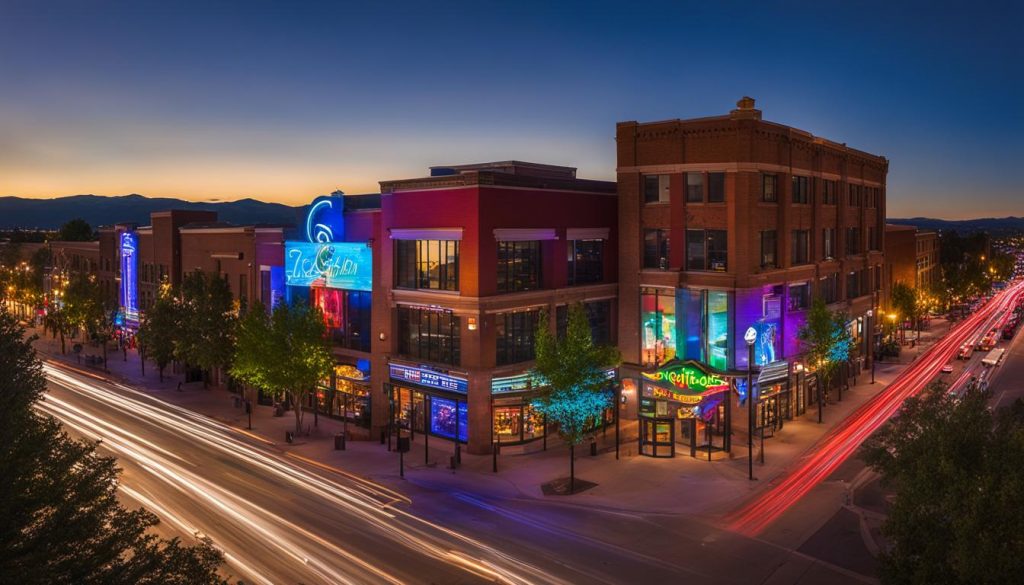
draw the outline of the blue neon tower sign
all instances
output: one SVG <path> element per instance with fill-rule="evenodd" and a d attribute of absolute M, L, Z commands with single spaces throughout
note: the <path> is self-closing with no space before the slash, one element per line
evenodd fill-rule
<path fill-rule="evenodd" d="M 120 296 L 120 304 L 123 310 L 126 323 L 136 324 L 139 322 L 139 317 L 137 287 L 137 260 L 138 238 L 134 231 L 126 231 L 121 233 L 120 240 L 120 263 L 121 273 Z"/>

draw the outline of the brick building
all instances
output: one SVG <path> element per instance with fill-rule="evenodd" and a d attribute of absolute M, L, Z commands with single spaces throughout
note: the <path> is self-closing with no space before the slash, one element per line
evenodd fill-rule
<path fill-rule="evenodd" d="M 747 369 L 748 353 L 743 334 L 751 326 L 757 331 L 755 366 L 763 370 L 771 363 L 774 379 L 762 378 L 757 426 L 773 429 L 800 413 L 815 399 L 814 377 L 801 362 L 797 333 L 814 296 L 850 315 L 849 328 L 857 343 L 854 365 L 870 353 L 869 313 L 876 305 L 883 261 L 886 160 L 781 124 L 764 121 L 752 98 L 743 98 L 727 116 L 645 123 L 623 122 L 617 125 L 619 260 L 619 345 L 625 362 L 621 374 L 625 399 L 640 408 L 642 451 L 655 455 L 674 452 L 675 444 L 728 450 L 728 404 L 734 391 L 699 406 L 706 407 L 697 417 L 672 400 L 653 399 L 660 392 L 641 375 L 664 364 L 689 361 L 705 371 L 736 378 Z"/>

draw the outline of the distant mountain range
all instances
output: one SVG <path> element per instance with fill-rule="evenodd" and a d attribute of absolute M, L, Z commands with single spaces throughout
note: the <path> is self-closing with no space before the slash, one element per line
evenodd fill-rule
<path fill-rule="evenodd" d="M 133 222 L 142 225 L 150 224 L 150 212 L 174 209 L 205 210 L 218 212 L 218 220 L 238 224 L 284 224 L 297 225 L 305 206 L 295 207 L 249 199 L 226 202 L 198 202 L 169 198 L 151 198 L 141 195 L 134 194 L 122 196 L 77 195 L 47 199 L 32 199 L 9 196 L 0 198 L 0 229 L 26 228 L 55 229 L 71 219 L 82 218 L 95 228 L 104 225 Z"/>
<path fill-rule="evenodd" d="M 904 219 L 888 218 L 886 223 L 895 224 L 912 225 L 920 229 L 941 230 L 950 230 L 962 233 L 969 233 L 977 231 L 986 232 L 995 237 L 1017 234 L 1024 232 L 1024 217 L 1011 217 L 1001 218 L 985 218 L 962 220 L 947 220 L 919 217 Z"/>

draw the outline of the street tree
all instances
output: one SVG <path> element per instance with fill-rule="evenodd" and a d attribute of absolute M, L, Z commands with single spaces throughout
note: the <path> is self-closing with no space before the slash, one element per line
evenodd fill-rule
<path fill-rule="evenodd" d="M 274 307 L 272 314 L 268 315 L 262 305 L 258 304 L 250 309 L 239 322 L 237 329 L 237 343 L 230 371 L 232 376 L 246 384 L 277 396 L 286 395 L 295 414 L 296 433 L 302 432 L 303 405 L 309 395 L 323 379 L 329 376 L 334 366 L 334 361 L 327 342 L 324 317 L 319 308 L 300 303 L 280 303 Z"/>
<path fill-rule="evenodd" d="M 823 403 L 829 391 L 836 372 L 849 358 L 853 342 L 846 325 L 848 319 L 845 313 L 830 311 L 822 298 L 816 298 L 807 313 L 807 321 L 798 333 L 798 338 L 804 349 L 807 363 L 816 370 L 818 385 L 819 422 L 821 422 Z"/>
<path fill-rule="evenodd" d="M 208 384 L 211 372 L 227 367 L 233 354 L 233 330 L 236 317 L 231 291 L 226 279 L 200 271 L 186 275 L 181 286 L 180 319 L 179 334 L 175 342 L 175 356 L 179 361 L 202 370 L 204 385 Z"/>
<path fill-rule="evenodd" d="M 614 404 L 606 371 L 620 363 L 620 356 L 616 347 L 594 344 L 588 318 L 582 303 L 569 307 L 565 337 L 559 338 L 550 331 L 548 314 L 544 313 L 539 320 L 535 334 L 535 359 L 534 374 L 545 382 L 544 389 L 534 402 L 534 407 L 555 424 L 559 435 L 569 447 L 570 459 L 569 493 L 575 492 L 574 448 L 594 433 L 605 410 Z"/>
<path fill-rule="evenodd" d="M 46 381 L 31 342 L 10 315 L 2 313 L 0 319 L 0 395 L 0 581 L 28 585 L 62 583 L 144 584 L 224 584 L 217 571 L 222 557 L 207 541 L 188 547 L 177 539 L 160 539 L 149 530 L 159 523 L 157 517 L 144 509 L 128 510 L 118 501 L 118 469 L 113 458 L 97 455 L 95 443 L 70 438 L 57 421 L 33 408 L 43 397 Z"/>
<path fill-rule="evenodd" d="M 165 283 L 161 288 L 152 306 L 144 314 L 137 335 L 138 344 L 145 357 L 153 360 L 157 367 L 160 382 L 162 382 L 165 369 L 175 358 L 175 340 L 181 337 L 180 326 L 181 312 L 179 303 L 175 299 L 173 291 L 169 285 Z"/>
<path fill-rule="evenodd" d="M 75 218 L 63 224 L 55 238 L 60 241 L 91 241 L 95 239 L 93 230 L 89 223 L 80 218 Z"/>
<path fill-rule="evenodd" d="M 892 286 L 890 294 L 891 303 L 892 307 L 898 315 L 900 332 L 903 332 L 903 322 L 910 321 L 914 327 L 919 317 L 920 308 L 918 295 L 913 288 L 901 281 L 896 281 Z"/>
<path fill-rule="evenodd" d="M 996 584 L 1017 582 L 1024 573 L 1024 480 L 1024 404 L 1019 399 L 1012 405 L 994 412 L 989 407 L 990 394 L 973 388 L 958 398 L 950 395 L 945 385 L 937 381 L 917 396 L 907 399 L 896 418 L 867 441 L 862 451 L 868 464 L 882 476 L 883 486 L 896 492 L 882 529 L 891 546 L 881 555 L 881 581 L 887 584 Z"/>

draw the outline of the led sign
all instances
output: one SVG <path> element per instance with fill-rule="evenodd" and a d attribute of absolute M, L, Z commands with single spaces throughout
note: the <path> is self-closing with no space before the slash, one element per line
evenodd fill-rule
<path fill-rule="evenodd" d="M 307 213 L 305 225 L 305 234 L 308 242 L 315 243 L 325 243 L 343 241 L 345 232 L 343 201 L 342 197 L 324 196 L 314 200 Z"/>
<path fill-rule="evenodd" d="M 287 241 L 285 245 L 285 276 L 287 285 L 307 287 L 315 283 L 328 287 L 349 290 L 371 291 L 372 285 L 372 250 L 364 243 L 335 242 L 319 243 Z"/>
<path fill-rule="evenodd" d="M 695 366 L 684 364 L 673 364 L 665 367 L 655 372 L 641 374 L 646 379 L 664 384 L 660 386 L 649 386 L 652 397 L 669 399 L 686 404 L 699 404 L 705 396 L 729 390 L 729 383 L 722 377 L 712 373 L 705 372 Z"/>
<path fill-rule="evenodd" d="M 121 232 L 120 242 L 121 283 L 120 288 L 120 303 L 124 312 L 125 320 L 129 323 L 138 323 L 139 319 L 137 288 L 137 257 L 138 239 L 136 234 L 131 231 Z"/>
<path fill-rule="evenodd" d="M 468 383 L 466 379 L 439 373 L 421 368 L 409 367 L 393 364 L 389 364 L 389 374 L 392 379 L 416 384 L 425 387 L 466 394 L 468 390 Z"/>

